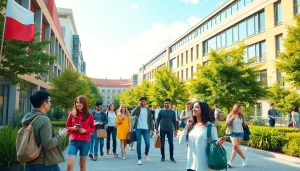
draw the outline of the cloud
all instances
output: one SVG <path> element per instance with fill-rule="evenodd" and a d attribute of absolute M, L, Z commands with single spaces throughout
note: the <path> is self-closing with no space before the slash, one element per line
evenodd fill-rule
<path fill-rule="evenodd" d="M 128 6 L 133 9 L 138 9 L 139 7 L 139 5 L 137 4 L 132 4 Z"/>
<path fill-rule="evenodd" d="M 189 22 L 190 26 L 194 26 L 195 25 L 201 21 L 201 19 L 196 17 L 192 15 L 191 15 L 188 20 L 188 24 Z"/>
<path fill-rule="evenodd" d="M 186 3 L 194 4 L 198 4 L 199 2 L 199 0 L 182 0 Z"/>

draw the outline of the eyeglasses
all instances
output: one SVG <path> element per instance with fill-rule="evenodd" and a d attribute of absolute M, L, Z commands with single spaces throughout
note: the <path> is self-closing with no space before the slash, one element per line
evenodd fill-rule
<path fill-rule="evenodd" d="M 44 101 L 47 103 L 52 103 L 52 101 L 50 100 L 48 101 Z"/>

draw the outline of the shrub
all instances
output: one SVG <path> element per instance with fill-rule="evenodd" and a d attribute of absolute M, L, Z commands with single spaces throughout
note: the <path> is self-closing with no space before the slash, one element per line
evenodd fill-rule
<path fill-rule="evenodd" d="M 0 166 L 7 166 L 15 164 L 19 164 L 19 162 L 17 159 L 16 149 L 16 145 L 15 143 L 18 130 L 17 128 L 10 126 L 9 126 L 0 130 Z"/>
<path fill-rule="evenodd" d="M 53 110 L 53 119 L 58 120 L 62 118 L 63 118 L 63 117 L 65 114 L 64 110 L 63 110 L 59 107 L 55 107 Z"/>
<path fill-rule="evenodd" d="M 293 156 L 300 157 L 300 139 L 298 138 L 299 139 L 294 139 L 290 140 L 283 146 L 282 151 L 285 153 Z"/>
<path fill-rule="evenodd" d="M 270 129 L 261 127 L 262 128 L 252 128 L 251 130 L 251 134 L 250 139 L 248 142 L 248 146 L 264 150 L 279 151 L 280 151 L 282 146 L 283 140 L 283 135 L 279 132 L 275 130 Z"/>
<path fill-rule="evenodd" d="M 265 124 L 264 120 L 258 119 L 254 119 L 250 120 L 251 125 L 256 126 L 265 126 Z"/>
<path fill-rule="evenodd" d="M 66 123 L 66 121 L 64 120 L 62 121 L 51 121 L 53 126 L 53 127 L 57 127 L 62 128 L 60 127 L 65 127 Z"/>
<path fill-rule="evenodd" d="M 218 137 L 221 137 L 227 135 L 225 134 L 226 128 L 225 124 L 220 124 L 215 127 L 217 127 Z"/>

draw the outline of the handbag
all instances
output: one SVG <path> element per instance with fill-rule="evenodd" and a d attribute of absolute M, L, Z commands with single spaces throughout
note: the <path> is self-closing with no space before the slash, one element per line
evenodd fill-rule
<path fill-rule="evenodd" d="M 156 135 L 154 143 L 155 148 L 161 148 L 162 147 L 161 142 L 161 137 L 158 135 Z"/>
<path fill-rule="evenodd" d="M 247 141 L 251 140 L 250 139 L 250 130 L 248 126 L 244 124 L 244 115 L 243 117 L 243 125 L 244 135 L 244 139 L 242 140 Z"/>
<path fill-rule="evenodd" d="M 222 145 L 217 146 L 216 143 L 218 141 L 214 140 L 210 140 L 213 138 L 211 136 L 212 124 L 209 124 L 207 128 L 207 132 L 208 144 L 206 150 L 207 154 L 207 158 L 208 166 L 210 169 L 217 170 L 221 170 L 226 169 L 227 171 L 227 160 L 226 151 Z"/>
<path fill-rule="evenodd" d="M 130 131 L 130 138 L 132 141 L 136 141 L 136 131 L 132 131 L 131 133 Z"/>
<path fill-rule="evenodd" d="M 107 133 L 106 129 L 98 129 L 96 130 L 97 138 L 107 138 Z"/>

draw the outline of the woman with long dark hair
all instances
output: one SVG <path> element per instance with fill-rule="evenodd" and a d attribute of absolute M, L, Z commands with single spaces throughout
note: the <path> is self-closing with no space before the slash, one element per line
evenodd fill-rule
<path fill-rule="evenodd" d="M 108 119 L 107 128 L 107 142 L 106 140 L 107 155 L 109 155 L 110 145 L 110 141 L 112 136 L 113 144 L 113 157 L 118 157 L 118 154 L 116 152 L 116 144 L 117 146 L 116 135 L 117 131 L 116 126 L 116 115 L 117 115 L 116 111 L 116 107 L 114 103 L 111 103 L 108 107 L 106 114 Z"/>
<path fill-rule="evenodd" d="M 67 120 L 66 127 L 67 130 L 70 134 L 69 141 L 70 139 L 68 150 L 68 166 L 67 171 L 72 171 L 74 166 L 76 156 L 78 151 L 79 151 L 80 159 L 80 169 L 81 171 L 85 171 L 86 169 L 86 159 L 88 154 L 90 143 L 90 134 L 94 132 L 95 128 L 94 123 L 94 119 L 88 108 L 88 102 L 85 96 L 79 96 L 74 100 L 74 104 L 73 109 L 70 113 Z"/>
<path fill-rule="evenodd" d="M 227 125 L 226 134 L 230 134 L 230 138 L 232 143 L 233 149 L 232 147 L 232 152 L 230 160 L 228 162 L 228 166 L 230 167 L 232 166 L 232 162 L 234 159 L 237 153 L 242 157 L 242 165 L 245 166 L 247 165 L 247 159 L 243 153 L 239 146 L 244 136 L 243 124 L 247 124 L 245 118 L 242 114 L 242 105 L 240 104 L 235 104 L 232 109 L 231 113 L 228 116 L 226 120 L 226 127 Z"/>
<path fill-rule="evenodd" d="M 193 117 L 189 119 L 185 128 L 179 139 L 179 144 L 182 144 L 188 142 L 189 146 L 188 145 L 187 160 L 187 171 L 202 171 L 209 170 L 207 160 L 206 148 L 208 144 L 207 137 L 207 124 L 212 124 L 211 135 L 212 140 L 217 140 L 216 145 L 218 146 L 224 143 L 226 139 L 222 138 L 218 139 L 217 130 L 214 124 L 210 115 L 210 109 L 207 103 L 202 101 L 197 101 L 193 104 L 192 109 L 193 113 Z"/>
<path fill-rule="evenodd" d="M 295 128 L 299 128 L 300 130 L 300 122 L 299 111 L 298 106 L 294 106 L 291 113 L 292 123 L 293 121 L 293 127 Z"/>

